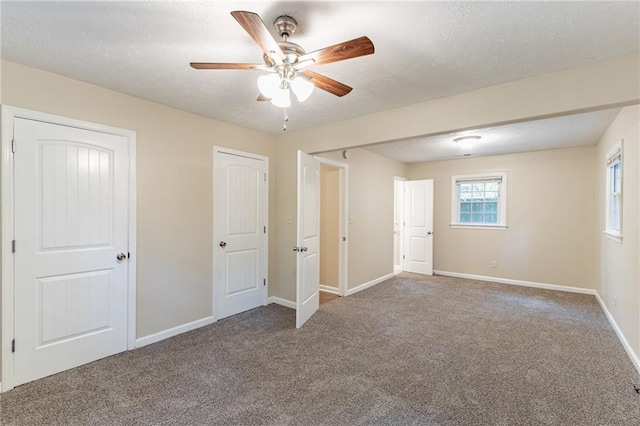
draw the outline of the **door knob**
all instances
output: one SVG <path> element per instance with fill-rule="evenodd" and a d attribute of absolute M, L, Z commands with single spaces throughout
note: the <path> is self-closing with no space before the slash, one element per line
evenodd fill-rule
<path fill-rule="evenodd" d="M 294 245 L 293 250 L 294 252 L 298 252 L 300 251 L 299 247 L 295 246 Z"/>
<path fill-rule="evenodd" d="M 301 247 L 300 251 L 305 252 L 309 249 L 306 247 Z"/>
<path fill-rule="evenodd" d="M 429 231 L 428 230 L 427 235 L 432 235 L 432 233 L 433 232 Z"/>
<path fill-rule="evenodd" d="M 219 245 L 221 248 L 225 248 L 227 244 L 225 241 L 220 241 Z"/>
<path fill-rule="evenodd" d="M 117 260 L 120 261 L 124 260 L 128 257 L 127 256 L 125 253 L 118 253 L 116 256 Z"/>

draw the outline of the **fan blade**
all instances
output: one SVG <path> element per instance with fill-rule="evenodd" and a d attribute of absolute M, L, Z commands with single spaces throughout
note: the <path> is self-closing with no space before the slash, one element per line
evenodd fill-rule
<path fill-rule="evenodd" d="M 261 101 L 259 102 L 266 101 L 270 101 L 271 99 L 266 97 L 260 93 L 257 98 L 256 101 Z"/>
<path fill-rule="evenodd" d="M 298 63 L 312 58 L 315 62 L 314 65 L 326 64 L 339 61 L 367 55 L 374 53 L 374 45 L 368 37 L 364 36 L 359 38 L 331 46 L 303 55 L 298 58 Z"/>
<path fill-rule="evenodd" d="M 308 77 L 309 77 L 311 82 L 317 87 L 330 93 L 340 97 L 344 96 L 352 91 L 351 87 L 330 78 L 320 74 L 308 70 L 301 73 Z"/>
<path fill-rule="evenodd" d="M 234 11 L 230 13 L 261 48 L 266 55 L 274 60 L 277 65 L 281 65 L 285 56 L 274 38 L 258 15 L 254 13 L 245 11 Z"/>
<path fill-rule="evenodd" d="M 239 63 L 215 63 L 195 62 L 191 62 L 190 65 L 192 68 L 199 69 L 260 69 L 258 70 L 268 69 L 265 65 L 261 64 Z"/>

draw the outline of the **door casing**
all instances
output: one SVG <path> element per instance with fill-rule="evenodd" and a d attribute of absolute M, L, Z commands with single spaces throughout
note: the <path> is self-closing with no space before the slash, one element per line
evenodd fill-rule
<path fill-rule="evenodd" d="M 338 257 L 339 259 L 339 281 L 338 290 L 340 296 L 347 296 L 348 280 L 348 195 L 348 164 L 342 163 L 318 156 L 314 156 L 320 163 L 338 169 L 339 173 L 339 232 L 340 240 Z M 322 223 L 322 216 L 320 220 Z"/>
<path fill-rule="evenodd" d="M 17 190 L 14 185 L 14 168 L 12 147 L 14 120 L 20 118 L 127 137 L 128 142 L 129 166 L 129 175 L 128 200 L 129 204 L 128 223 L 128 250 L 130 254 L 127 276 L 128 284 L 127 317 L 127 350 L 135 349 L 136 339 L 136 265 L 137 261 L 136 238 L 136 132 L 129 130 L 112 127 L 6 105 L 2 105 L 0 158 L 1 168 L 1 197 L 2 202 L 1 217 L 1 262 L 2 266 L 1 299 L 2 315 L 0 319 L 2 335 L 0 344 L 2 356 L 0 391 L 4 392 L 13 388 L 14 353 L 12 351 L 12 341 L 14 337 L 14 257 L 12 251 L 12 242 L 14 238 L 14 192 Z"/>

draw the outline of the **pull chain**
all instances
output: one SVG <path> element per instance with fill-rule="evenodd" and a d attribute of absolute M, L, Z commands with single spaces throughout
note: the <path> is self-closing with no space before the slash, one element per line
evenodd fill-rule
<path fill-rule="evenodd" d="M 283 132 L 285 132 L 287 131 L 287 127 L 286 123 L 287 123 L 289 118 L 287 112 L 286 108 L 283 108 Z"/>

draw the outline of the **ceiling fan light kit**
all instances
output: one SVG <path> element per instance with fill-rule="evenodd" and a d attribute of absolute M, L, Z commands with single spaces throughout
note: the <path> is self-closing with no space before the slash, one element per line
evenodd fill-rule
<path fill-rule="evenodd" d="M 374 46 L 370 39 L 365 36 L 308 53 L 299 45 L 288 40 L 297 28 L 297 22 L 292 16 L 282 15 L 275 19 L 274 26 L 281 38 L 279 42 L 275 40 L 260 17 L 255 13 L 244 11 L 235 11 L 230 13 L 259 46 L 264 52 L 262 64 L 191 62 L 191 66 L 196 69 L 244 69 L 266 71 L 270 73 L 257 78 L 257 84 L 260 94 L 258 100 L 270 100 L 273 105 L 286 109 L 291 105 L 290 92 L 294 93 L 299 102 L 303 102 L 309 98 L 315 87 L 340 97 L 350 93 L 353 88 L 323 75 L 307 70 L 310 67 L 344 60 L 367 55 L 374 53 Z"/>

